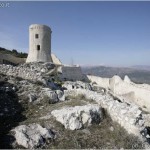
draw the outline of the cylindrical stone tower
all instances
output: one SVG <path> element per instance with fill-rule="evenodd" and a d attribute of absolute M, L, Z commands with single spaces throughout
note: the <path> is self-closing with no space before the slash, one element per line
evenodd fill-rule
<path fill-rule="evenodd" d="M 45 25 L 33 24 L 29 26 L 29 51 L 28 56 L 26 62 L 52 62 L 51 55 L 51 35 L 52 31 L 51 31 L 50 27 L 49 27 Z"/>

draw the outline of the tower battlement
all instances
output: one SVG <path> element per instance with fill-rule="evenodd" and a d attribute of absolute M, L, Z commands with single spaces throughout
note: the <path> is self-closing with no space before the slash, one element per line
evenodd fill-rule
<path fill-rule="evenodd" d="M 50 30 L 51 32 L 51 28 L 45 25 L 33 24 L 29 26 L 29 30 L 35 29 L 39 30 L 37 29 Z"/>

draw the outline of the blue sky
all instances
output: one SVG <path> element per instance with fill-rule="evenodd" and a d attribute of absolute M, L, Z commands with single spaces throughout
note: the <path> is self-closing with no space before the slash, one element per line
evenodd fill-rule
<path fill-rule="evenodd" d="M 114 66 L 148 65 L 150 65 L 150 1 L 144 2 L 132 2 L 128 1 L 124 2 L 110 2 L 94 1 L 96 2 L 89 1 L 83 2 L 79 1 L 73 2 L 69 1 L 63 2 L 54 2 L 51 1 L 47 2 L 9 2 L 9 8 L 0 8 L 0 47 L 3 47 L 11 49 L 16 49 L 23 52 L 28 52 L 28 26 L 35 23 L 40 24 L 45 24 L 51 27 L 52 31 L 52 52 L 58 56 L 64 64 L 71 64 L 73 59 L 74 64 L 89 65 L 98 65 L 100 64 Z"/>

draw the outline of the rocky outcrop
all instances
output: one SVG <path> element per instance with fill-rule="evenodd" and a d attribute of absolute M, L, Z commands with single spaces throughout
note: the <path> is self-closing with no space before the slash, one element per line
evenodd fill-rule
<path fill-rule="evenodd" d="M 55 138 L 55 136 L 53 132 L 52 131 L 45 128 L 44 128 L 38 124 L 31 124 L 27 126 L 25 125 L 23 125 L 19 126 L 12 130 L 14 132 L 14 136 L 18 145 L 23 146 L 25 148 L 31 148 L 29 149 L 37 148 L 43 145 L 47 140 Z"/>
<path fill-rule="evenodd" d="M 100 123 L 100 122 L 103 118 L 102 110 L 98 105 L 94 105 L 88 104 L 90 105 L 81 106 L 77 106 L 73 107 L 63 108 L 59 110 L 55 110 L 50 113 L 56 118 L 57 122 L 58 121 L 64 125 L 66 129 L 74 130 L 79 129 L 83 127 L 91 125 L 93 123 Z"/>

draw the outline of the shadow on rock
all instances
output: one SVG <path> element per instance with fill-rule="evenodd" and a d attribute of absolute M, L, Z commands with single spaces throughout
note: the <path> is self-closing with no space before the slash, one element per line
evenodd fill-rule
<path fill-rule="evenodd" d="M 7 82 L 1 78 L 0 83 L 0 142 L 0 148 L 12 148 L 11 145 L 11 141 L 14 140 L 12 136 L 7 135 L 12 128 L 17 126 L 19 123 L 20 122 L 26 119 L 22 114 L 22 113 L 24 110 L 19 101 L 18 97 L 16 93 L 16 89 L 14 85 Z"/>

